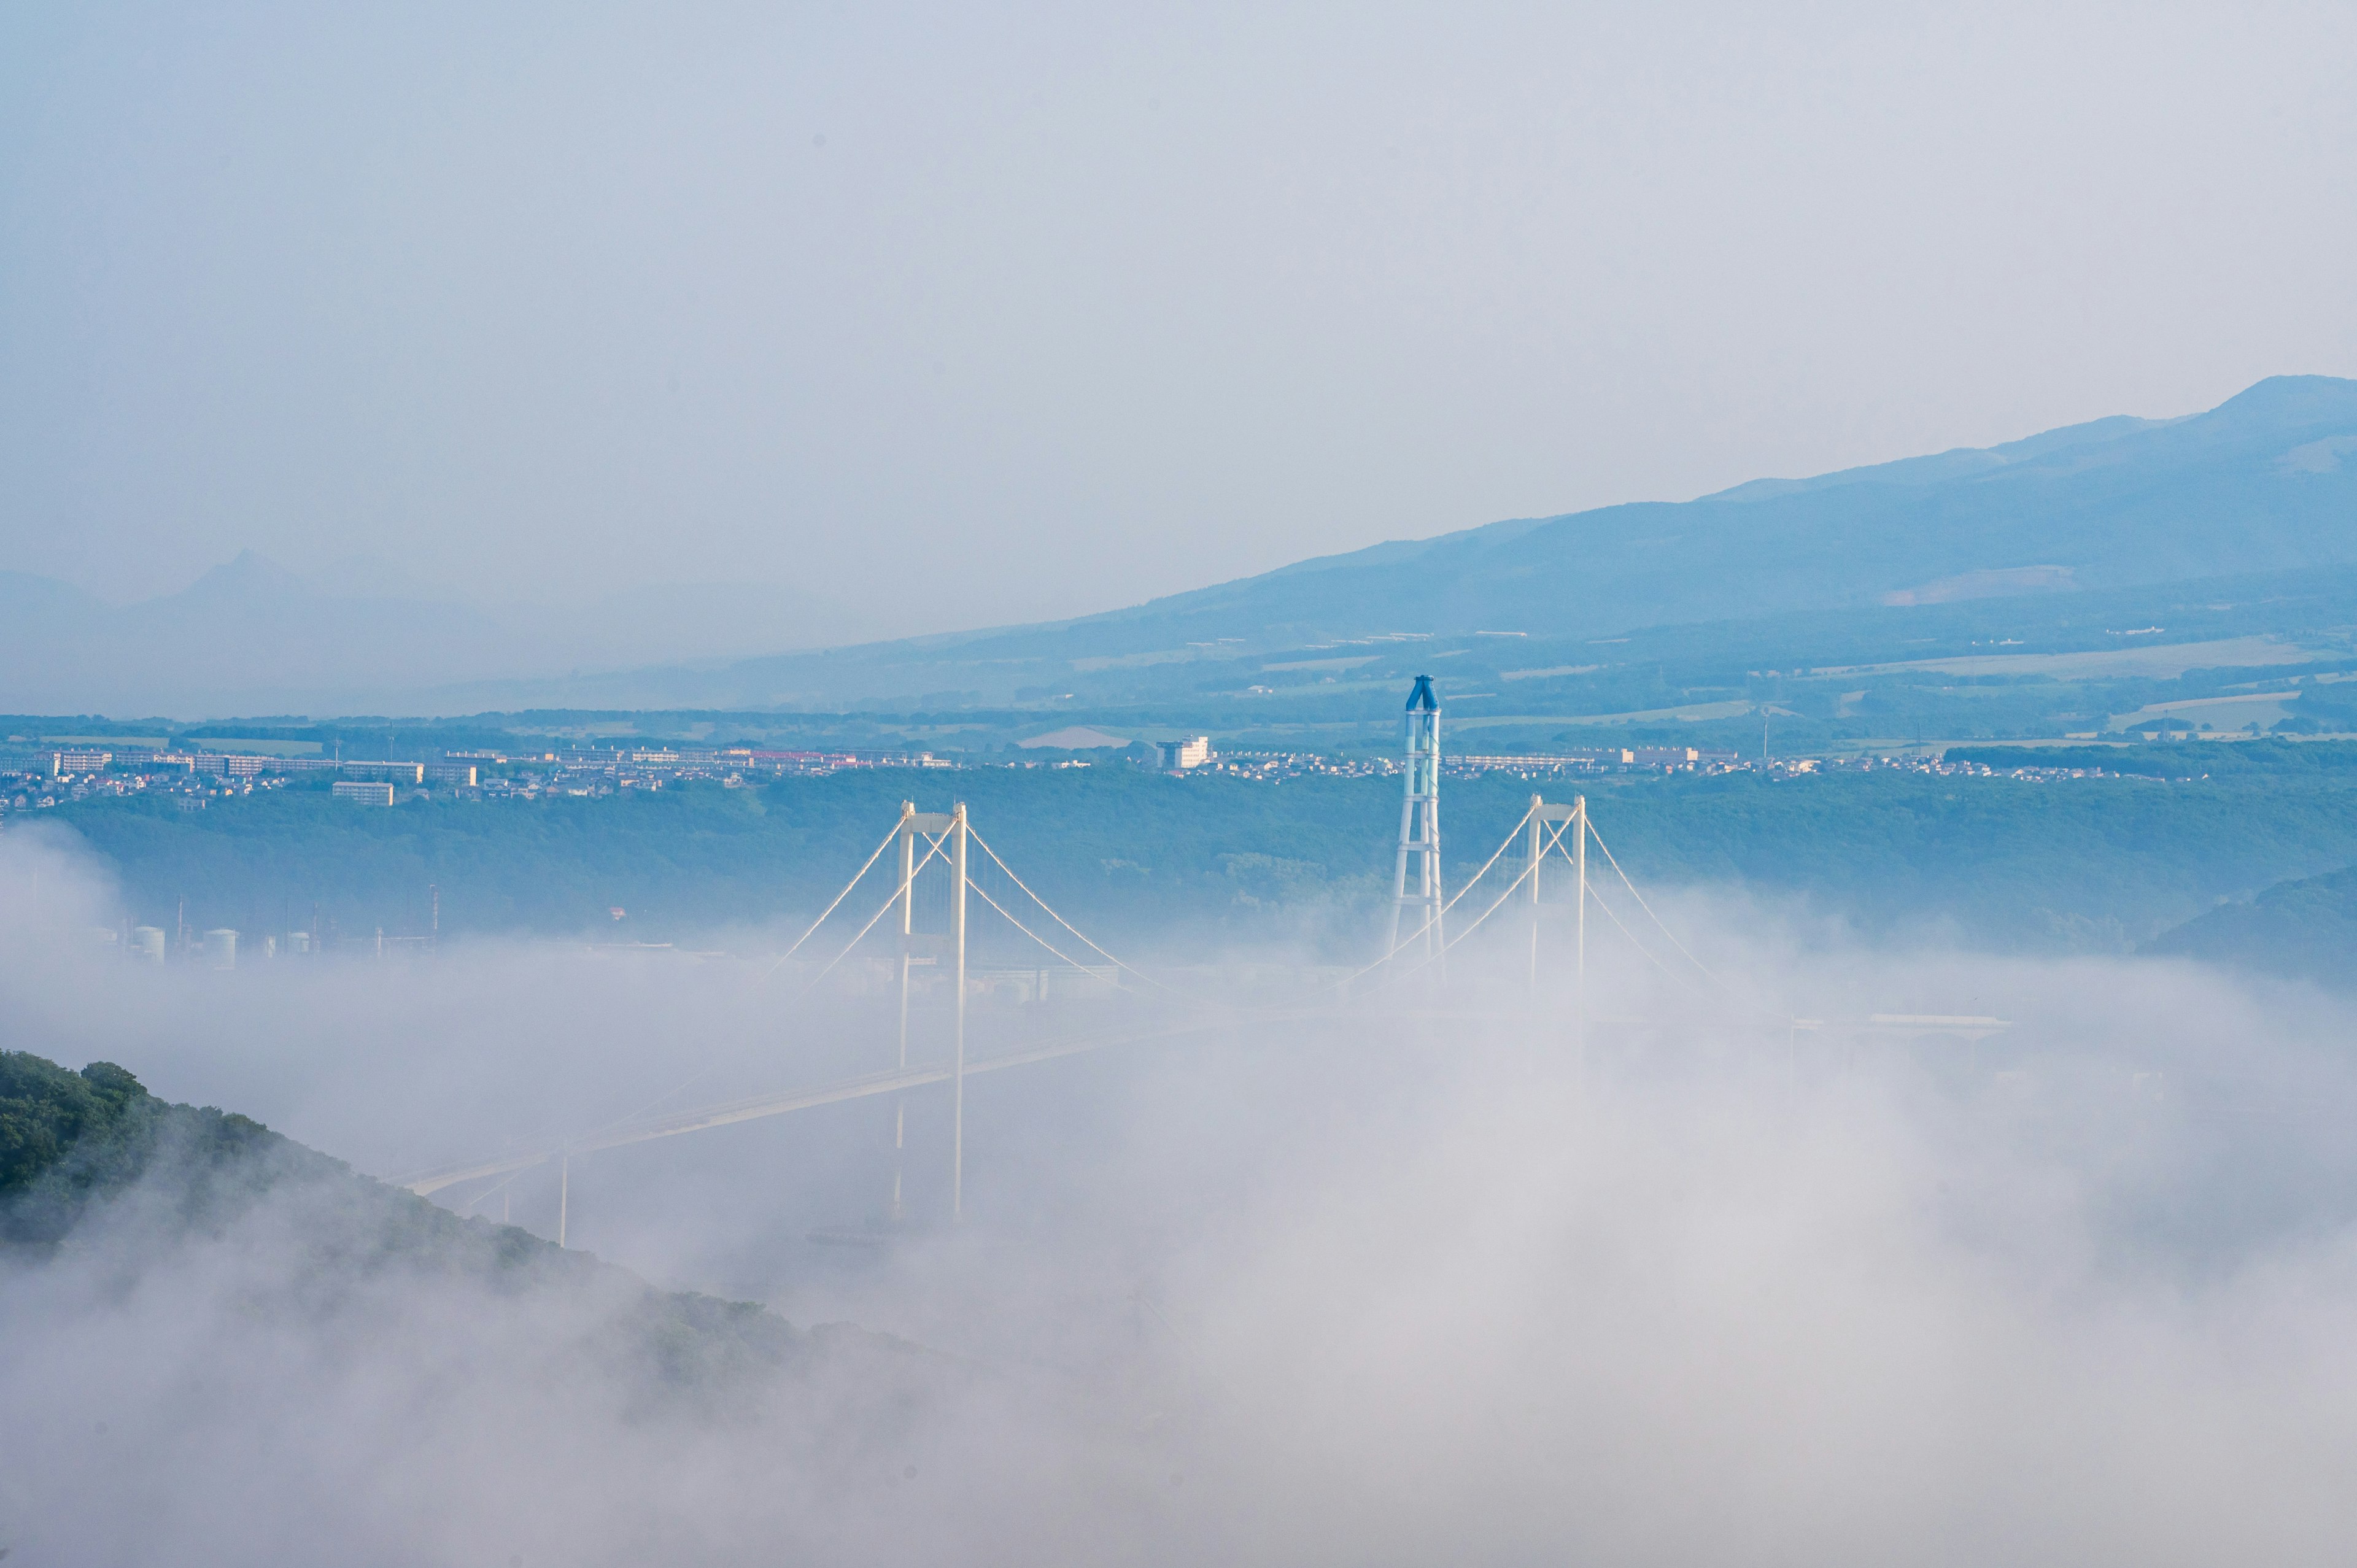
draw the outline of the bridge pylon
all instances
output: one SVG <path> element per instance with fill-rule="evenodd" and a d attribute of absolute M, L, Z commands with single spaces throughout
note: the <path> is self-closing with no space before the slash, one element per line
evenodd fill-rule
<path fill-rule="evenodd" d="M 1428 675 L 1417 675 L 1405 708 L 1405 765 L 1404 800 L 1395 869 L 1394 899 L 1387 952 L 1396 959 L 1402 955 L 1401 938 L 1403 924 L 1426 961 L 1437 961 L 1444 949 L 1441 922 L 1444 909 L 1437 797 L 1439 781 L 1440 708 Z"/>
<path fill-rule="evenodd" d="M 1569 805 L 1554 805 L 1534 793 L 1523 824 L 1526 887 L 1524 898 L 1529 918 L 1529 985 L 1535 993 L 1539 975 L 1540 869 L 1550 842 L 1545 836 L 1544 824 L 1552 822 L 1569 824 L 1556 834 L 1568 833 L 1575 839 L 1571 855 L 1576 884 L 1573 920 L 1575 972 L 1584 993 L 1585 980 L 1585 920 L 1587 897 L 1587 804 L 1584 795 L 1576 796 Z"/>
<path fill-rule="evenodd" d="M 952 1219 L 962 1219 L 963 1158 L 963 1104 L 965 1072 L 967 914 L 970 882 L 968 860 L 969 822 L 966 804 L 961 801 L 948 813 L 918 813 L 912 802 L 904 800 L 897 831 L 900 876 L 896 898 L 899 914 L 899 1070 L 908 1071 L 910 976 L 915 941 L 913 924 L 913 886 L 916 869 L 915 842 L 918 835 L 948 835 L 950 867 L 954 888 L 951 903 L 953 1023 L 952 1190 Z M 903 1218 L 906 1136 L 905 1092 L 896 1092 L 894 1112 L 894 1162 L 890 1217 L 896 1221 Z"/>

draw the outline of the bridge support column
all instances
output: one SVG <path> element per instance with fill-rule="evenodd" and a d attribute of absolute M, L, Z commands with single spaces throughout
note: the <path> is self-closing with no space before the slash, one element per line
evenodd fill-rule
<path fill-rule="evenodd" d="M 900 928 L 899 972 L 898 1067 L 905 1073 L 908 1064 L 911 948 L 913 931 L 914 803 L 904 800 L 899 833 Z M 889 1218 L 896 1223 L 904 1218 L 905 1115 L 905 1092 L 894 1093 L 894 1158 Z"/>
<path fill-rule="evenodd" d="M 1588 832 L 1586 800 L 1584 795 L 1574 797 L 1576 846 L 1574 857 L 1577 892 L 1577 916 L 1575 919 L 1576 972 L 1583 1015 L 1586 1004 L 1585 930 L 1587 891 L 1587 853 Z"/>
<path fill-rule="evenodd" d="M 1543 840 L 1544 802 L 1541 795 L 1531 796 L 1529 811 L 1525 820 L 1525 864 L 1528 884 L 1526 902 L 1530 910 L 1528 990 L 1535 997 L 1538 982 L 1540 908 L 1540 873 L 1544 845 Z"/>
<path fill-rule="evenodd" d="M 952 1165 L 952 1219 L 963 1219 L 963 1107 L 965 1069 L 967 896 L 968 892 L 968 817 L 966 804 L 958 801 L 953 810 L 952 870 L 955 889 L 952 911 L 953 960 L 954 1023 Z"/>
<path fill-rule="evenodd" d="M 1399 957 L 1403 919 L 1413 921 L 1408 940 L 1421 943 L 1423 955 L 1435 970 L 1427 983 L 1438 984 L 1446 978 L 1442 923 L 1443 898 L 1437 800 L 1440 757 L 1440 709 L 1428 676 L 1418 675 L 1405 710 L 1406 749 L 1405 761 L 1403 811 L 1395 865 L 1394 893 L 1387 957 Z"/>

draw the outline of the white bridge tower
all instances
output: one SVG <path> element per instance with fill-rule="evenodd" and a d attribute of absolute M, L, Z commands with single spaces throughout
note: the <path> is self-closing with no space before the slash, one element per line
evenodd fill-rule
<path fill-rule="evenodd" d="M 1429 958 L 1440 951 L 1443 900 L 1437 800 L 1440 747 L 1440 708 L 1427 675 L 1418 675 L 1406 703 L 1405 717 L 1406 744 L 1404 805 L 1396 860 L 1394 903 L 1388 952 L 1398 955 L 1404 937 Z"/>

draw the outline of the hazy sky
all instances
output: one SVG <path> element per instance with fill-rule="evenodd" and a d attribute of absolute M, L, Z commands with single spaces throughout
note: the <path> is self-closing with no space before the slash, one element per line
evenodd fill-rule
<path fill-rule="evenodd" d="M 485 598 L 596 596 L 645 580 L 796 583 L 848 601 L 877 633 L 1080 613 L 1389 538 L 1995 441 L 2106 413 L 2189 413 L 2272 372 L 2357 373 L 2355 10 L 2325 6 L 1899 7 L 1270 7 L 432 5 L 387 7 L 16 4 L 0 26 L 0 566 L 64 576 L 118 600 L 173 589 L 245 546 L 309 569 L 360 553 Z"/>

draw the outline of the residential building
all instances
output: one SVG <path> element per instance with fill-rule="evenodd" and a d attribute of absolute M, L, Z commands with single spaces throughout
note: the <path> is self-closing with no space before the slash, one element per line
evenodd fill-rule
<path fill-rule="evenodd" d="M 1168 771 L 1186 771 L 1202 766 L 1211 759 L 1211 739 L 1203 735 L 1157 744 L 1157 764 Z"/>
<path fill-rule="evenodd" d="M 421 763 L 388 761 L 347 761 L 339 764 L 339 770 L 347 779 L 376 780 L 380 779 L 414 785 L 424 783 L 425 765 Z"/>

